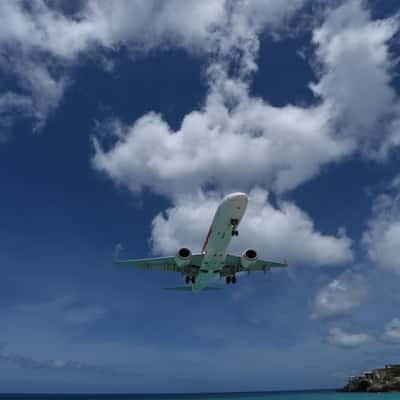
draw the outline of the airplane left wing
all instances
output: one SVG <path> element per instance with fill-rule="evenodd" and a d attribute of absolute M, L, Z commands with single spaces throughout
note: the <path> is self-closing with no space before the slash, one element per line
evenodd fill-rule
<path fill-rule="evenodd" d="M 195 273 L 200 267 L 204 254 L 193 254 L 189 265 L 183 266 L 178 266 L 175 261 L 175 257 L 143 258 L 145 259 L 130 259 L 122 260 L 118 259 L 114 262 L 119 265 L 133 265 L 140 268 L 147 269 L 178 272 L 188 274 L 190 275 Z"/>
<path fill-rule="evenodd" d="M 225 265 L 223 269 L 220 274 L 222 276 L 232 275 L 236 273 L 245 271 L 249 272 L 254 271 L 267 271 L 273 268 L 283 268 L 288 266 L 288 262 L 279 262 L 263 260 L 258 260 L 251 264 L 248 268 L 244 268 L 241 263 L 241 256 L 232 255 L 228 254 L 226 258 Z"/>

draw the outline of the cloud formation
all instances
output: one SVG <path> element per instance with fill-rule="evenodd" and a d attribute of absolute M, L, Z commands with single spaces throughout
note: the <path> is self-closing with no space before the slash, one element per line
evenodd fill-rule
<path fill-rule="evenodd" d="M 148 187 L 156 192 L 170 195 L 190 192 L 213 185 L 226 191 L 236 187 L 248 190 L 256 185 L 262 185 L 270 190 L 282 192 L 295 188 L 317 174 L 323 165 L 344 159 L 361 147 L 376 157 L 375 142 L 379 141 L 379 149 L 387 146 L 390 130 L 397 118 L 398 100 L 390 85 L 393 61 L 389 49 L 389 42 L 400 26 L 396 19 L 372 21 L 368 11 L 359 0 L 352 0 L 327 13 L 324 23 L 313 31 L 313 41 L 316 46 L 316 59 L 320 67 L 320 80 L 310 86 L 319 102 L 306 107 L 291 105 L 274 107 L 264 100 L 250 95 L 247 80 L 240 74 L 232 77 L 226 64 L 226 57 L 217 58 L 208 68 L 209 91 L 203 107 L 186 114 L 178 131 L 173 131 L 160 114 L 147 113 L 129 127 L 116 120 L 110 133 L 115 139 L 115 145 L 105 150 L 96 138 L 93 162 L 95 168 L 105 173 L 118 184 L 126 185 L 134 193 Z M 239 58 L 241 64 L 256 63 L 256 47 L 244 40 Z M 238 161 L 246 159 L 246 168 L 237 169 Z M 258 31 L 246 25 L 249 35 L 257 35 Z M 377 123 L 386 122 L 377 129 Z M 363 63 L 355 62 L 363 58 Z"/>
<path fill-rule="evenodd" d="M 228 79 L 223 71 L 219 70 L 214 75 L 212 87 L 203 110 L 192 112 L 185 116 L 178 131 L 173 131 L 159 114 L 149 113 L 137 120 L 133 126 L 125 127 L 117 120 L 114 125 L 115 146 L 106 151 L 96 138 L 93 164 L 96 169 L 105 173 L 118 184 L 126 185 L 134 193 L 148 187 L 156 192 L 172 196 L 195 192 L 198 188 L 213 185 L 225 191 L 238 187 L 247 192 L 256 185 L 262 185 L 279 192 L 292 189 L 315 175 L 322 164 L 342 158 L 351 151 L 351 143 L 346 139 L 335 140 L 329 128 L 329 111 L 324 107 L 305 109 L 289 105 L 282 108 L 276 108 L 258 98 L 249 97 L 247 84 L 239 81 Z M 245 163 L 245 168 L 237 168 L 241 163 Z"/>
<path fill-rule="evenodd" d="M 357 347 L 370 341 L 371 339 L 370 335 L 362 332 L 358 332 L 354 333 L 350 332 L 347 332 L 341 328 L 332 328 L 329 332 L 327 339 L 328 343 L 337 346 L 344 348 L 352 348 Z"/>
<path fill-rule="evenodd" d="M 361 275 L 351 271 L 347 271 L 339 277 L 330 282 L 328 285 L 320 289 L 316 295 L 311 306 L 312 308 L 312 312 L 311 317 L 315 319 L 322 319 L 337 318 L 349 315 L 355 309 L 360 306 L 367 297 L 368 293 L 368 288 L 366 279 Z"/>
<path fill-rule="evenodd" d="M 0 2 L 0 46 L 5 50 L 0 56 L 0 68 L 4 74 L 17 78 L 18 86 L 14 95 L 25 96 L 27 101 L 31 101 L 30 112 L 36 122 L 36 128 L 40 129 L 45 123 L 48 116 L 58 105 L 62 97 L 67 81 L 71 79 L 71 68 L 85 58 L 102 56 L 105 50 L 112 53 L 121 48 L 127 49 L 132 56 L 157 48 L 164 49 L 169 47 L 182 48 L 191 53 L 227 55 L 238 50 L 251 52 L 258 47 L 258 37 L 254 33 L 269 24 L 278 29 L 282 20 L 289 14 L 296 10 L 303 4 L 303 0 L 293 1 L 289 7 L 276 0 L 265 2 L 254 1 L 236 2 L 231 6 L 224 0 L 187 1 L 173 0 L 161 3 L 155 0 L 114 1 L 90 0 L 75 3 L 69 7 L 62 2 L 49 2 L 42 0 L 37 0 L 27 3 L 22 1 L 8 2 Z M 243 64 L 243 71 L 254 69 L 254 62 L 247 65 Z"/>
<path fill-rule="evenodd" d="M 380 195 L 375 199 L 374 203 L 372 216 L 368 222 L 367 229 L 363 235 L 362 242 L 364 247 L 367 251 L 369 259 L 379 268 L 382 268 L 393 272 L 400 273 L 399 251 L 400 247 L 400 192 L 399 179 L 395 179 L 389 191 Z"/>
<path fill-rule="evenodd" d="M 400 105 L 399 100 L 391 83 L 395 62 L 394 55 L 390 53 L 390 41 L 399 29 L 399 19 L 395 17 L 373 21 L 364 1 L 358 0 L 345 1 L 340 7 L 329 12 L 322 26 L 313 31 L 313 42 L 317 47 L 317 59 L 320 65 L 321 80 L 316 84 L 311 86 L 315 94 L 319 95 L 330 108 L 331 122 L 339 134 L 353 137 L 357 144 L 357 148 L 361 147 L 365 154 L 374 158 L 385 158 L 390 147 L 392 132 L 392 125 L 400 115 Z"/>

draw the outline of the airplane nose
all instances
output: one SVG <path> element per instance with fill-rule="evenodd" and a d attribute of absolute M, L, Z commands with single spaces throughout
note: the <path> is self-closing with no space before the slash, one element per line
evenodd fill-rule
<path fill-rule="evenodd" d="M 245 207 L 246 206 L 248 201 L 248 197 L 246 193 L 238 192 L 230 194 L 227 197 L 228 199 L 236 204 L 241 207 Z"/>

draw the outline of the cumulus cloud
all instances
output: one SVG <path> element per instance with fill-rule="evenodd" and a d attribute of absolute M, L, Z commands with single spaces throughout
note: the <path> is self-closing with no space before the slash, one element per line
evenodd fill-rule
<path fill-rule="evenodd" d="M 345 348 L 352 348 L 357 347 L 370 341 L 371 340 L 371 336 L 365 333 L 359 332 L 347 332 L 341 328 L 332 328 L 329 332 L 327 339 L 328 343 L 337 346 Z"/>
<path fill-rule="evenodd" d="M 368 295 L 368 288 L 366 280 L 362 275 L 347 270 L 346 272 L 336 279 L 335 279 L 326 286 L 319 290 L 312 303 L 312 312 L 311 317 L 315 319 L 325 319 L 342 317 L 351 314 L 352 311 L 361 305 Z"/>
<path fill-rule="evenodd" d="M 393 343 L 400 343 L 400 319 L 398 318 L 394 318 L 386 325 L 384 333 L 382 337 L 384 341 L 390 342 Z"/>
<path fill-rule="evenodd" d="M 378 196 L 375 200 L 373 208 L 373 214 L 368 223 L 367 229 L 363 235 L 362 242 L 370 260 L 377 266 L 393 272 L 400 273 L 399 251 L 400 247 L 400 199 L 399 188 L 397 184 L 399 180 L 395 180 L 395 185 L 391 187 L 393 190 Z"/>
<path fill-rule="evenodd" d="M 274 107 L 259 98 L 250 97 L 247 84 L 240 80 L 230 79 L 217 63 L 210 67 L 211 87 L 203 109 L 189 113 L 184 117 L 180 129 L 174 132 L 159 114 L 149 113 L 140 118 L 131 126 L 124 126 L 117 120 L 111 125 L 115 143 L 112 148 L 104 149 L 95 137 L 95 154 L 93 160 L 94 167 L 110 176 L 115 182 L 128 186 L 131 191 L 137 192 L 146 187 L 163 194 L 172 195 L 194 192 L 199 187 L 213 185 L 226 191 L 238 186 L 247 191 L 259 183 L 279 192 L 292 189 L 316 174 L 324 163 L 342 158 L 352 152 L 352 141 L 345 138 L 336 139 L 329 126 L 330 110 L 323 105 L 306 109 L 290 105 L 280 108 Z M 245 168 L 238 168 L 238 164 L 245 164 Z"/>
<path fill-rule="evenodd" d="M 156 1 L 113 1 L 91 0 L 75 4 L 75 12 L 65 12 L 61 2 L 49 2 L 38 0 L 28 3 L 20 1 L 0 3 L 0 45 L 3 49 L 0 59 L 0 67 L 4 73 L 14 77 L 19 85 L 20 95 L 28 96 L 31 100 L 31 116 L 36 120 L 36 128 L 40 129 L 45 123 L 48 116 L 58 105 L 64 92 L 66 82 L 69 78 L 71 67 L 84 57 L 101 55 L 101 51 L 105 49 L 113 51 L 121 47 L 128 47 L 134 53 L 165 45 L 183 47 L 189 50 L 207 49 L 216 25 L 222 25 L 225 18 L 224 0 L 210 0 L 202 2 L 186 1 L 173 1 L 162 4 Z"/>
<path fill-rule="evenodd" d="M 49 2 L 42 0 L 36 0 L 29 3 L 21 1 L 9 2 L 0 2 L 0 45 L 4 50 L 0 56 L 0 67 L 4 72 L 15 76 L 19 82 L 21 92 L 32 97 L 32 113 L 37 120 L 37 128 L 43 127 L 48 115 L 57 107 L 64 90 L 64 83 L 68 78 L 71 67 L 86 56 L 101 57 L 104 49 L 112 52 L 122 47 L 127 48 L 132 55 L 155 48 L 178 47 L 194 53 L 209 54 L 221 53 L 224 57 L 240 50 L 251 54 L 258 46 L 258 38 L 254 33 L 269 24 L 278 30 L 279 23 L 300 7 L 304 0 L 295 0 L 289 7 L 276 0 L 266 2 L 246 1 L 229 4 L 224 0 L 189 1 L 177 0 L 162 2 L 155 0 L 120 0 L 116 1 L 92 0 L 76 3 L 67 10 L 62 2 Z M 249 71 L 254 63 L 250 61 L 247 66 L 243 63 L 243 71 Z"/>
<path fill-rule="evenodd" d="M 313 92 L 323 100 L 319 104 L 306 107 L 295 106 L 273 107 L 262 99 L 250 96 L 248 85 L 240 74 L 236 78 L 229 75 L 223 56 L 208 68 L 210 90 L 202 108 L 191 112 L 185 116 L 179 129 L 174 132 L 160 114 L 149 113 L 141 117 L 131 126 L 124 126 L 117 120 L 114 125 L 121 128 L 110 132 L 115 138 L 115 145 L 106 149 L 95 139 L 94 166 L 120 184 L 127 185 L 131 191 L 139 191 L 146 187 L 163 194 L 190 192 L 211 185 L 227 190 L 235 186 L 247 190 L 258 184 L 279 192 L 290 190 L 317 174 L 324 164 L 343 159 L 365 144 L 369 149 L 376 140 L 384 147 L 386 135 L 381 135 L 382 127 L 375 129 L 380 122 L 387 121 L 387 125 L 393 126 L 398 101 L 390 85 L 392 60 L 388 43 L 398 29 L 397 19 L 372 21 L 369 13 L 358 0 L 352 0 L 329 12 L 323 24 L 313 32 L 313 40 L 316 46 L 316 57 L 321 67 L 320 80 L 312 86 Z M 244 64 L 255 63 L 256 52 L 246 39 L 239 57 Z M 245 25 L 243 29 L 252 37 L 257 37 L 258 30 Z M 238 160 L 245 160 L 246 168 L 237 169 Z M 246 67 L 245 71 L 252 71 L 253 67 Z M 354 62 L 362 58 L 364 63 Z"/>
<path fill-rule="evenodd" d="M 236 187 L 248 190 L 258 183 L 279 191 L 292 189 L 317 173 L 322 164 L 342 158 L 351 152 L 353 143 L 345 138 L 336 139 L 329 125 L 330 114 L 329 109 L 323 105 L 315 107 L 303 108 L 290 105 L 280 108 L 274 107 L 261 99 L 250 96 L 246 76 L 253 71 L 258 47 L 258 35 L 263 25 L 275 26 L 290 16 L 302 4 L 298 0 L 289 7 L 280 2 L 241 2 L 233 3 L 230 19 L 235 21 L 230 30 L 219 32 L 217 59 L 208 67 L 209 91 L 203 107 L 186 115 L 177 131 L 173 131 L 160 114 L 149 113 L 141 117 L 131 126 L 125 126 L 118 120 L 108 125 L 110 133 L 116 141 L 111 148 L 104 148 L 98 140 L 94 138 L 95 152 L 93 163 L 95 168 L 136 193 L 146 187 L 157 192 L 173 196 L 196 191 L 198 187 L 213 185 L 226 190 Z M 236 77 L 230 76 L 229 61 L 239 65 L 239 73 Z M 240 162 L 245 162 L 246 168 L 237 168 Z M 311 151 L 314 157 L 308 157 Z"/>
<path fill-rule="evenodd" d="M 390 86 L 393 74 L 394 57 L 390 52 L 390 41 L 399 29 L 399 19 L 395 17 L 382 20 L 372 21 L 370 13 L 362 0 L 352 0 L 345 2 L 339 7 L 329 12 L 322 26 L 313 32 L 313 41 L 317 46 L 317 56 L 321 69 L 321 80 L 316 84 L 311 86 L 315 93 L 320 96 L 331 107 L 332 122 L 340 133 L 354 137 L 369 156 L 382 158 L 386 155 L 389 148 L 388 143 L 393 141 L 392 134 L 393 124 L 400 114 L 400 105 L 394 89 Z"/>
<path fill-rule="evenodd" d="M 322 234 L 316 231 L 309 216 L 291 202 L 280 201 L 275 208 L 268 199 L 268 192 L 258 188 L 251 191 L 248 206 L 245 217 L 240 226 L 240 236 L 232 241 L 232 251 L 240 253 L 247 248 L 255 248 L 259 253 L 260 257 L 282 259 L 288 257 L 292 265 L 301 264 L 317 266 L 343 263 L 352 260 L 351 241 L 346 235 L 331 236 Z M 180 246 L 189 246 L 194 252 L 199 250 L 221 197 L 217 195 L 207 195 L 201 194 L 197 196 L 185 196 L 178 201 L 177 205 L 158 215 L 153 219 L 152 242 L 154 252 L 165 254 L 175 253 Z"/>

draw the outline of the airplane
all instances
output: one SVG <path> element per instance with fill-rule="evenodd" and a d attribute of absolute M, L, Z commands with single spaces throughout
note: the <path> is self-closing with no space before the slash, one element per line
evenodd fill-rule
<path fill-rule="evenodd" d="M 233 284 L 237 282 L 236 273 L 245 271 L 249 272 L 256 271 L 268 271 L 272 268 L 279 267 L 287 267 L 287 261 L 281 262 L 267 261 L 258 259 L 257 251 L 253 249 L 246 249 L 241 256 L 227 254 L 227 248 L 233 236 L 238 236 L 238 227 L 247 208 L 248 196 L 244 193 L 237 192 L 227 195 L 218 206 L 200 253 L 192 253 L 190 249 L 185 247 L 180 248 L 175 256 L 154 258 L 134 259 L 121 260 L 117 258 L 116 265 L 134 265 L 140 268 L 147 269 L 178 272 L 185 276 L 186 285 L 167 289 L 172 290 L 185 290 L 197 292 L 203 290 L 221 289 L 220 288 L 207 286 L 210 278 L 217 276 L 225 278 L 227 284 Z"/>

